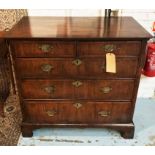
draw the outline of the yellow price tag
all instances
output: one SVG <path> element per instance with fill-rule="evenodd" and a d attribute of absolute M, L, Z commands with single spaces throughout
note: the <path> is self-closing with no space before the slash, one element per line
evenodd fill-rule
<path fill-rule="evenodd" d="M 112 73 L 116 73 L 116 58 L 115 54 L 111 53 L 107 53 L 106 56 L 106 72 Z"/>

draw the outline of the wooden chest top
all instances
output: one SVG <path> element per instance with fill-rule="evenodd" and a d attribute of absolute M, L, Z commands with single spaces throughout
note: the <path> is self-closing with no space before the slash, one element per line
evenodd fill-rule
<path fill-rule="evenodd" d="M 112 17 L 108 18 L 102 17 L 25 17 L 18 23 L 7 33 L 5 37 L 8 38 L 50 38 L 50 39 L 54 38 L 58 38 L 62 39 L 66 38 L 71 39 L 116 39 L 114 38 L 121 39 L 147 39 L 151 37 L 151 35 L 139 24 L 131 17 Z"/>

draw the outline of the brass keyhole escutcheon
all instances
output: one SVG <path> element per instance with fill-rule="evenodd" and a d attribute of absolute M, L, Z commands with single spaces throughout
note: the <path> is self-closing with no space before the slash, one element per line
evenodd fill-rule
<path fill-rule="evenodd" d="M 54 69 L 53 65 L 49 64 L 45 64 L 41 65 L 41 68 L 43 72 L 48 72 L 48 73 L 52 70 Z"/>
<path fill-rule="evenodd" d="M 109 93 L 112 89 L 111 87 L 104 87 L 100 89 L 101 92 L 105 94 Z"/>
<path fill-rule="evenodd" d="M 82 63 L 83 62 L 79 59 L 75 59 L 77 60 L 72 61 L 73 64 L 77 66 L 80 66 Z"/>
<path fill-rule="evenodd" d="M 73 106 L 77 109 L 81 108 L 82 106 L 82 104 L 78 102 L 76 103 L 74 103 Z"/>
<path fill-rule="evenodd" d="M 111 114 L 110 111 L 101 111 L 97 113 L 99 114 L 97 115 L 100 115 L 102 117 L 106 117 L 110 115 Z"/>
<path fill-rule="evenodd" d="M 49 94 L 54 94 L 56 89 L 55 86 L 48 86 L 44 88 L 44 91 L 48 93 Z"/>
<path fill-rule="evenodd" d="M 44 52 L 46 53 L 50 52 L 53 48 L 54 47 L 48 44 L 43 44 L 39 46 L 39 49 Z"/>
<path fill-rule="evenodd" d="M 73 84 L 72 85 L 76 87 L 80 87 L 83 83 L 80 81 L 75 81 L 71 83 Z"/>

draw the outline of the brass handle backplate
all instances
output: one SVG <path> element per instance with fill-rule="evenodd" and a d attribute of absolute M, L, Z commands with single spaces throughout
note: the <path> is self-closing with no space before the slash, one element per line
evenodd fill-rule
<path fill-rule="evenodd" d="M 52 50 L 53 48 L 54 47 L 48 44 L 43 44 L 39 46 L 39 49 L 44 52 L 46 53 L 50 52 L 51 48 Z"/>
<path fill-rule="evenodd" d="M 110 111 L 101 111 L 97 113 L 99 114 L 97 115 L 100 115 L 102 117 L 106 117 L 110 115 Z"/>
<path fill-rule="evenodd" d="M 54 114 L 58 113 L 54 110 L 47 110 L 46 112 L 48 116 L 52 117 L 56 115 Z"/>
<path fill-rule="evenodd" d="M 75 81 L 71 83 L 73 84 L 72 85 L 76 87 L 80 87 L 83 83 L 80 81 Z"/>
<path fill-rule="evenodd" d="M 77 66 L 80 66 L 82 63 L 83 62 L 79 59 L 75 59 L 77 60 L 72 61 L 73 64 Z"/>
<path fill-rule="evenodd" d="M 101 92 L 105 94 L 109 93 L 112 89 L 111 87 L 104 87 L 100 89 Z"/>
<path fill-rule="evenodd" d="M 53 65 L 49 64 L 45 64 L 41 65 L 41 67 L 42 71 L 47 72 L 49 72 L 54 69 Z"/>
<path fill-rule="evenodd" d="M 112 52 L 116 51 L 117 48 L 116 45 L 111 44 L 107 44 L 107 45 L 102 46 L 102 49 L 106 52 Z"/>
<path fill-rule="evenodd" d="M 48 86 L 44 88 L 44 91 L 50 94 L 54 94 L 55 90 L 56 90 L 55 86 Z"/>
<path fill-rule="evenodd" d="M 83 105 L 81 103 L 77 102 L 78 103 L 74 103 L 73 106 L 77 109 L 81 108 Z"/>

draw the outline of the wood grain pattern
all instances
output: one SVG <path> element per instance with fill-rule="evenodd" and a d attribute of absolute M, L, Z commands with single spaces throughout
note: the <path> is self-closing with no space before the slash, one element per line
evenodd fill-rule
<path fill-rule="evenodd" d="M 129 116 L 130 114 L 130 102 L 102 102 L 82 101 L 77 101 L 83 105 L 78 109 L 73 105 L 78 102 L 76 101 L 37 101 L 39 102 L 32 101 L 28 101 L 24 103 L 24 115 L 26 116 L 24 121 L 28 123 L 62 123 L 66 124 L 71 123 L 92 123 L 96 122 L 96 124 L 105 123 L 126 123 L 130 121 L 131 121 Z M 109 112 L 109 114 L 104 116 L 99 115 L 99 112 L 102 112 L 100 111 Z M 53 110 L 56 112 L 53 116 L 49 116 L 47 112 L 51 110 L 52 112 Z"/>
<path fill-rule="evenodd" d="M 75 48 L 75 44 L 74 42 L 56 41 L 51 41 L 53 42 L 47 41 L 36 41 L 38 42 L 30 41 L 14 41 L 10 43 L 15 52 L 15 55 L 18 57 L 71 57 L 75 56 L 76 53 Z M 45 51 L 42 49 L 40 48 L 43 46 L 49 46 L 49 48 L 47 48 L 47 51 Z"/>
<path fill-rule="evenodd" d="M 136 41 L 108 41 L 104 42 L 79 42 L 78 51 L 79 49 L 79 55 L 81 55 L 87 57 L 99 57 L 104 55 L 104 57 L 107 52 L 112 52 L 117 56 L 138 56 L 140 51 L 141 43 L 142 42 Z M 105 51 L 106 44 L 107 45 L 113 46 L 113 50 L 111 51 Z"/>
<path fill-rule="evenodd" d="M 116 74 L 106 72 L 105 59 L 105 57 L 101 58 L 81 58 L 77 59 L 69 58 L 62 59 L 64 58 L 57 58 L 53 59 L 47 58 L 34 58 L 36 59 L 30 58 L 20 58 L 15 60 L 17 65 L 17 69 L 20 74 L 21 78 L 71 78 L 89 78 L 87 79 L 95 78 L 93 79 L 100 78 L 135 78 L 138 64 L 138 59 L 137 57 L 129 58 L 119 58 L 119 56 L 116 60 L 116 67 L 117 71 Z M 76 60 L 80 60 L 81 64 L 77 66 L 72 62 Z M 46 65 L 50 65 L 51 69 L 44 71 L 43 68 Z"/>
<path fill-rule="evenodd" d="M 90 39 L 118 39 L 122 38 L 131 39 L 142 39 L 150 38 L 151 36 L 144 28 L 131 17 L 111 17 L 109 21 L 107 18 L 101 17 L 47 17 L 43 16 L 45 17 L 25 17 L 17 24 L 6 34 L 6 38 L 48 38 L 53 39 L 57 38 L 70 39 L 78 38 L 83 39 L 87 38 Z"/>
<path fill-rule="evenodd" d="M 112 100 L 131 100 L 132 98 L 134 85 L 134 81 L 132 80 L 92 80 L 80 80 L 81 83 L 82 81 L 82 85 L 78 87 L 74 87 L 73 82 L 77 80 L 25 80 L 22 83 L 22 94 L 23 98 L 28 99 L 75 99 L 73 98 L 82 99 L 93 99 Z M 52 87 L 50 86 L 54 86 L 55 88 L 54 92 L 49 92 L 45 90 L 48 87 Z M 105 93 L 100 90 L 106 88 L 104 87 L 109 87 L 111 88 L 110 92 L 106 93 Z"/>

